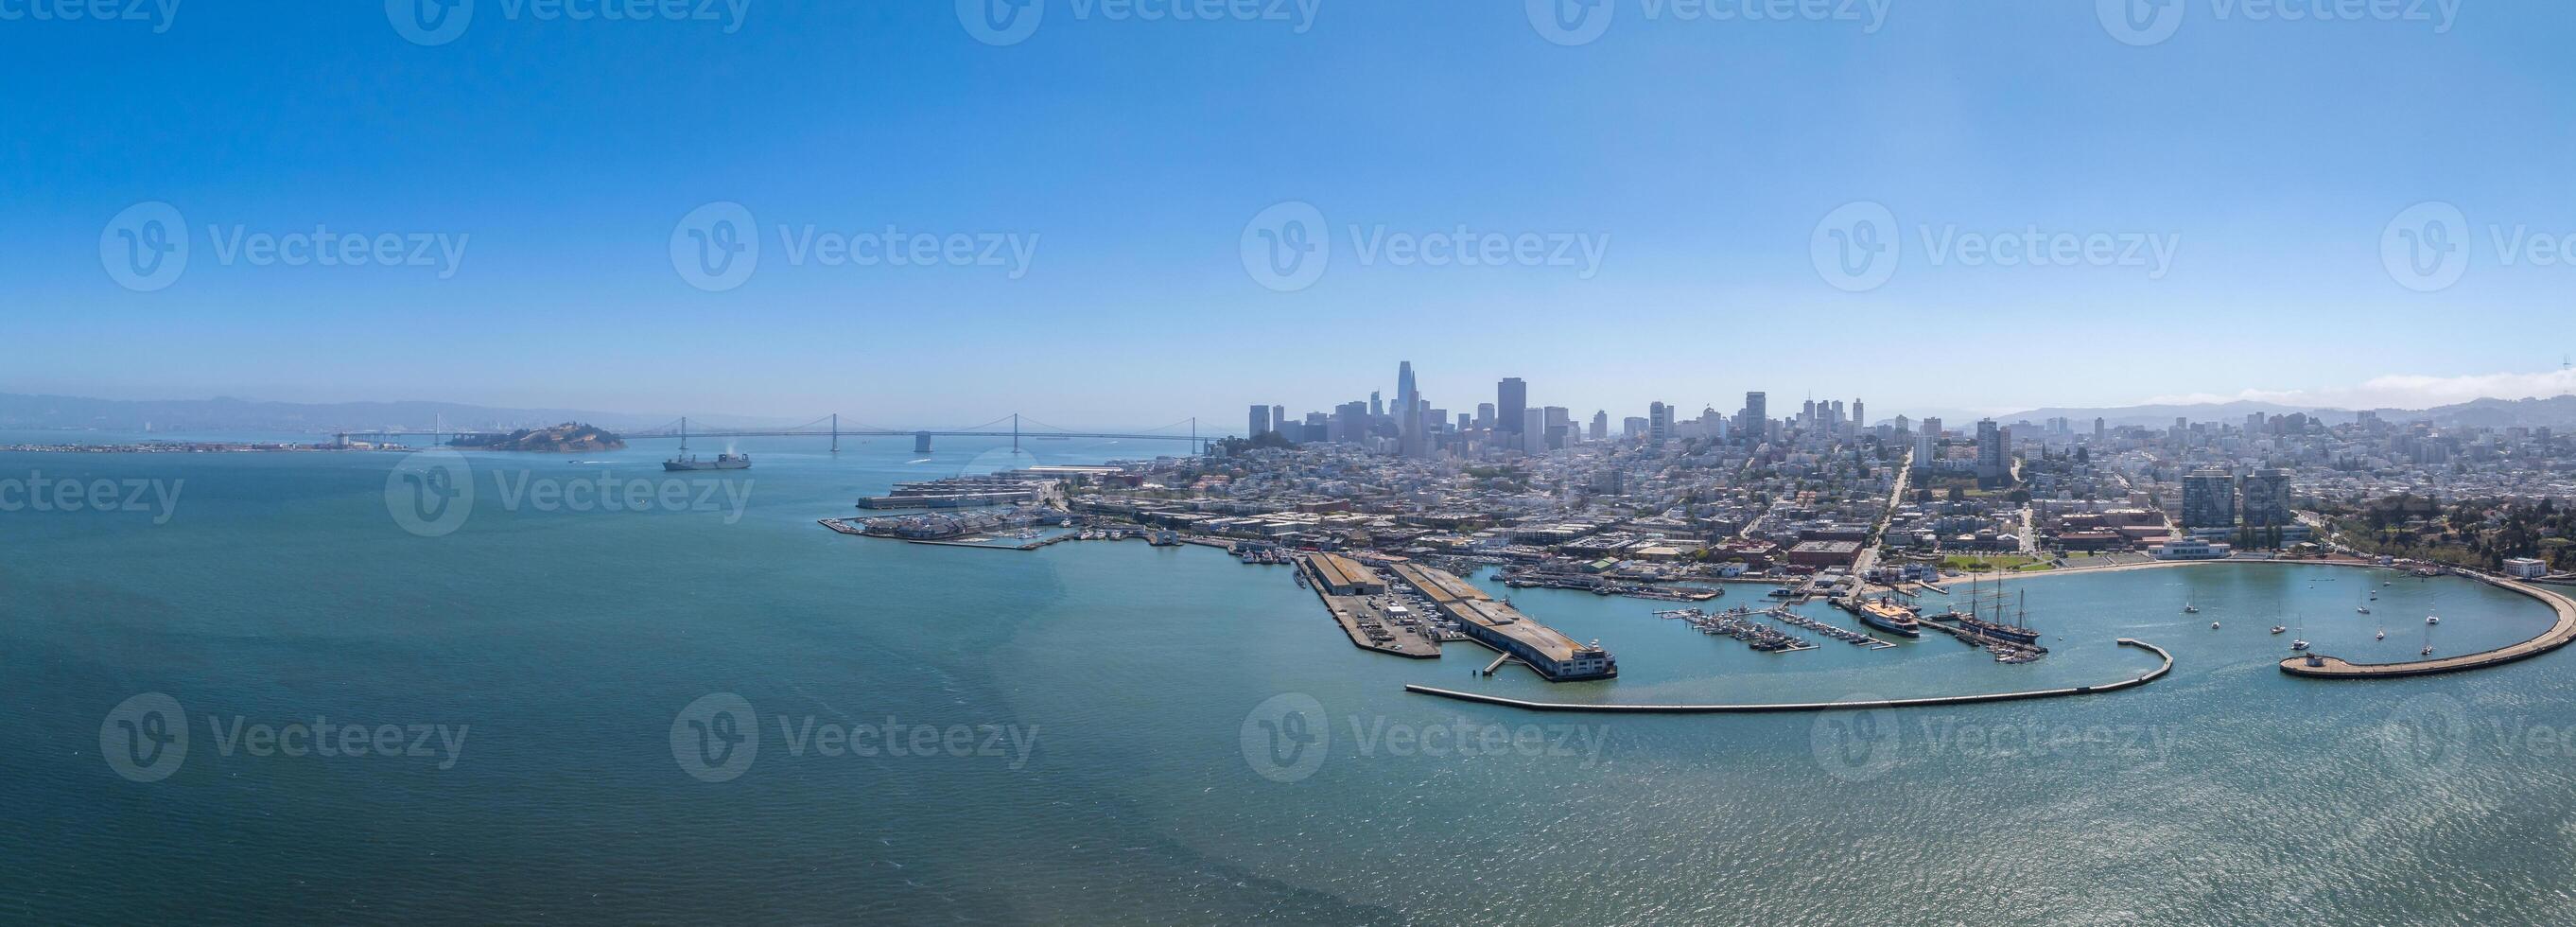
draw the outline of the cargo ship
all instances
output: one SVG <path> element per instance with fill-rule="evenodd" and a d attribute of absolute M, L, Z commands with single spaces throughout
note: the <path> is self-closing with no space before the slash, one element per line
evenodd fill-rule
<path fill-rule="evenodd" d="M 1911 611 L 1885 597 L 1876 600 L 1860 602 L 1856 612 L 1863 623 L 1871 627 L 1909 638 L 1920 636 L 1920 622 Z"/>
<path fill-rule="evenodd" d="M 685 417 L 681 422 L 679 451 L 674 457 L 662 463 L 667 472 L 734 470 L 748 469 L 752 464 L 748 455 L 724 453 L 709 461 L 687 454 L 687 428 Z"/>

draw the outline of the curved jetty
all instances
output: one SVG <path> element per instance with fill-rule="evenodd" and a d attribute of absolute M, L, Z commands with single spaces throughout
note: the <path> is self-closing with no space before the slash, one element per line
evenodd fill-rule
<path fill-rule="evenodd" d="M 2334 657 L 2320 655 L 2293 657 L 2282 661 L 2278 667 L 2287 674 L 2313 678 L 2346 679 L 2392 678 L 2458 672 L 2502 665 L 2553 651 L 2576 639 L 2576 603 L 2564 595 L 2527 584 L 2477 575 L 2482 582 L 2530 596 L 2552 607 L 2557 618 L 2550 628 L 2537 637 L 2504 647 L 2452 657 L 2383 664 L 2356 664 Z"/>
<path fill-rule="evenodd" d="M 2144 685 L 2168 674 L 2174 665 L 2171 655 L 2161 647 L 2131 638 L 2119 638 L 2118 644 L 2153 651 L 2162 660 L 2160 667 L 2136 677 L 2098 685 L 2045 690 L 1908 699 L 1839 701 L 1833 702 L 1717 705 L 1671 705 L 1593 704 L 1537 702 L 1409 684 L 1404 687 L 1407 692 L 1536 711 L 1643 713 L 1727 713 L 1806 712 L 1860 709 L 1925 707 L 2050 698 L 2107 693 Z"/>

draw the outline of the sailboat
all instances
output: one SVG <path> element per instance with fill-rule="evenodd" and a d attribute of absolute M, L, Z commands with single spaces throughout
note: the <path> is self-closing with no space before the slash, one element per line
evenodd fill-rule
<path fill-rule="evenodd" d="M 2370 614 L 2371 610 L 2366 601 L 2357 603 L 2357 613 L 2362 614 Z"/>
<path fill-rule="evenodd" d="M 2290 648 L 2294 651 L 2306 651 L 2310 646 L 2310 642 L 2304 640 L 2304 616 L 2298 622 L 2300 631 L 2299 636 L 2293 640 Z"/>
<path fill-rule="evenodd" d="M 2431 627 L 2429 623 L 2425 631 L 2425 644 L 2421 651 L 2421 656 L 2431 656 L 2434 652 L 2434 648 L 2430 641 Z"/>

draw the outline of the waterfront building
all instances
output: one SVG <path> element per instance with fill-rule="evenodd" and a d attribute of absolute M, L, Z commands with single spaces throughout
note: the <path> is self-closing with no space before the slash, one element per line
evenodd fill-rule
<path fill-rule="evenodd" d="M 2279 468 L 2263 468 L 2249 473 L 2240 484 L 2242 524 L 2255 528 L 2283 527 L 2291 524 L 2290 487 L 2291 471 Z"/>
<path fill-rule="evenodd" d="M 2235 522 L 2235 490 L 2233 474 L 2217 469 L 2203 469 L 2182 477 L 2182 526 L 2185 530 L 2233 528 Z"/>

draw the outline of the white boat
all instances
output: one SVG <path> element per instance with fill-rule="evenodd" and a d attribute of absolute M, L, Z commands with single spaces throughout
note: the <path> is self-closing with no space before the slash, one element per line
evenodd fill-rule
<path fill-rule="evenodd" d="M 2211 630 L 2217 630 L 2221 627 L 2219 622 L 2212 622 L 2210 626 Z"/>
<path fill-rule="evenodd" d="M 2302 640 L 2294 640 L 2290 648 L 2295 651 L 2305 651 L 2310 647 L 2309 642 Z"/>
<path fill-rule="evenodd" d="M 2428 616 L 2426 619 L 2426 624 L 2431 625 L 2437 625 L 2440 623 L 2440 619 L 2436 616 Z"/>
<path fill-rule="evenodd" d="M 2287 632 L 2287 626 L 2280 626 L 2276 625 L 2268 632 L 2274 635 L 2278 635 Z"/>
<path fill-rule="evenodd" d="M 2187 614 L 2197 614 L 2200 610 L 2193 604 L 2187 603 L 2183 611 Z"/>

